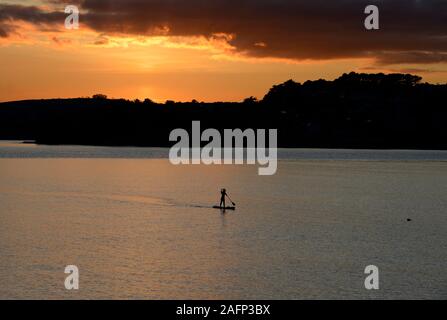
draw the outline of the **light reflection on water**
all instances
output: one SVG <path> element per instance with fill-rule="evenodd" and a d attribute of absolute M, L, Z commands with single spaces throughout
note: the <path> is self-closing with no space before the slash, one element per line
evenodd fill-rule
<path fill-rule="evenodd" d="M 0 141 L 0 158 L 102 158 L 113 159 L 117 158 L 134 159 L 166 159 L 169 155 L 169 148 L 114 147 L 76 146 L 59 146 L 37 145 L 20 141 Z M 284 149 L 278 148 L 278 159 L 285 160 L 328 160 L 385 161 L 447 161 L 447 151 L 431 150 L 358 150 L 336 149 Z"/>
<path fill-rule="evenodd" d="M 63 158 L 54 155 L 45 159 L 29 156 L 22 159 L 7 157 L 0 160 L 0 298 L 73 298 L 222 299 L 381 298 L 447 298 L 447 227 L 446 204 L 447 167 L 443 153 L 431 152 L 430 157 L 439 159 L 402 161 L 411 152 L 395 153 L 394 161 L 357 161 L 363 154 L 354 156 L 349 160 L 325 160 L 313 161 L 297 157 L 279 163 L 278 172 L 275 176 L 258 177 L 256 166 L 173 166 L 165 159 L 136 159 L 128 156 L 129 149 L 109 148 L 123 159 Z M 365 265 L 376 264 L 381 272 L 381 290 L 374 292 L 367 292 L 363 286 Z M 80 268 L 80 291 L 70 293 L 64 289 L 64 267 L 73 263 Z M 218 202 L 220 187 L 226 187 L 237 206 L 237 211 L 224 213 L 209 207 Z M 53 147 L 66 154 L 98 153 L 94 147 Z M 307 158 L 328 151 L 300 150 L 301 154 L 308 152 Z M 48 147 L 18 145 L 17 148 L 42 149 Z M 4 155 L 7 146 L 2 145 L 0 151 Z"/>

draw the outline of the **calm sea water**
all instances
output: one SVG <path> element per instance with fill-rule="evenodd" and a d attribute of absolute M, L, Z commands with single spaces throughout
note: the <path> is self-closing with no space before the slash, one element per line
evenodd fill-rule
<path fill-rule="evenodd" d="M 166 158 L 167 150 L 150 148 L 110 148 L 67 146 L 39 146 L 10 142 L 0 142 L 0 298 L 55 299 L 59 298 L 88 299 L 123 298 L 128 299 L 271 299 L 356 298 L 363 299 L 386 298 L 447 299 L 447 152 L 436 151 L 279 150 L 278 174 L 271 176 L 257 176 L 257 166 L 172 166 Z M 77 292 L 64 290 L 65 265 L 77 265 L 80 271 L 80 288 Z M 380 290 L 368 292 L 364 286 L 364 268 L 375 264 L 380 270 Z M 220 187 L 226 187 L 238 210 L 224 214 L 210 207 L 218 202 Z"/>

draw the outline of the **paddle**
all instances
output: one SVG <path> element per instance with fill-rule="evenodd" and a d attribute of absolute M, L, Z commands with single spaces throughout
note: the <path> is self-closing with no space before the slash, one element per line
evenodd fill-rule
<path fill-rule="evenodd" d="M 233 206 L 237 206 L 236 205 L 231 199 L 228 195 L 226 195 L 233 205 Z"/>

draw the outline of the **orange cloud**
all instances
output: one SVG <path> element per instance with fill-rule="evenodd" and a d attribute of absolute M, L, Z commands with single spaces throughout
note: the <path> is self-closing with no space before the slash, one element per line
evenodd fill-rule
<path fill-rule="evenodd" d="M 364 9 L 371 1 L 355 0 L 334 1 L 330 2 L 321 0 L 308 1 L 292 0 L 246 0 L 238 1 L 220 0 L 210 1 L 192 0 L 188 1 L 178 0 L 167 1 L 161 0 L 80 0 L 76 2 L 82 10 L 81 21 L 82 25 L 103 35 L 111 35 L 125 37 L 143 36 L 154 37 L 165 36 L 181 38 L 206 39 L 212 43 L 217 34 L 232 35 L 224 40 L 235 52 L 254 57 L 266 57 L 302 60 L 308 59 L 375 58 L 379 64 L 420 63 L 447 62 L 447 3 L 435 0 L 410 1 L 404 0 L 397 0 L 385 2 L 375 0 L 381 10 L 381 29 L 373 32 L 366 31 L 363 25 Z M 26 21 L 34 24 L 41 28 L 63 24 L 64 14 L 54 9 L 50 11 L 34 6 L 0 5 L 0 34 L 4 37 L 8 35 L 8 24 L 12 21 Z M 52 0 L 61 7 L 65 3 L 73 4 L 73 1 Z M 105 44 L 104 41 L 95 41 L 99 44 Z"/>

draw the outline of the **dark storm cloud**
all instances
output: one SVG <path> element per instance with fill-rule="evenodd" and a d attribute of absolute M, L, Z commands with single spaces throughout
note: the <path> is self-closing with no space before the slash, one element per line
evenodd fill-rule
<path fill-rule="evenodd" d="M 61 20 L 64 21 L 65 17 L 64 13 L 60 12 L 49 12 L 43 11 L 39 8 L 35 6 L 12 5 L 4 4 L 0 4 L 0 22 L 6 21 L 19 20 L 37 24 L 48 24 L 59 23 Z"/>
<path fill-rule="evenodd" d="M 381 53 L 378 57 L 378 64 L 387 65 L 391 64 L 404 63 L 412 64 L 425 63 L 439 63 L 447 61 L 447 53 L 435 52 L 389 52 L 387 53 Z"/>
<path fill-rule="evenodd" d="M 39 8 L 34 6 L 12 5 L 4 4 L 0 4 L 0 37 L 7 38 L 12 31 L 16 30 L 10 23 L 14 21 L 25 21 L 39 26 L 44 29 L 50 26 L 64 21 L 66 15 L 62 12 L 49 12 L 43 11 Z"/>
<path fill-rule="evenodd" d="M 382 1 L 344 0 L 331 1 L 315 0 L 310 1 L 292 0 L 126 0 L 81 0 L 75 1 L 51 0 L 60 3 L 78 3 L 84 12 L 81 17 L 82 23 L 101 33 L 143 34 L 147 35 L 156 34 L 158 30 L 169 28 L 169 35 L 182 36 L 199 36 L 211 37 L 217 33 L 226 33 L 235 35 L 231 42 L 239 51 L 255 57 L 273 57 L 297 59 L 325 59 L 363 57 L 376 57 L 381 64 L 405 63 L 430 63 L 447 61 L 447 0 L 392 0 Z M 3 10 L 9 13 L 9 17 L 39 23 L 51 21 L 54 17 L 26 7 L 17 8 L 13 14 L 6 6 L 0 6 L 0 22 Z M 367 31 L 364 27 L 364 8 L 370 4 L 376 4 L 380 10 L 380 31 Z"/>

